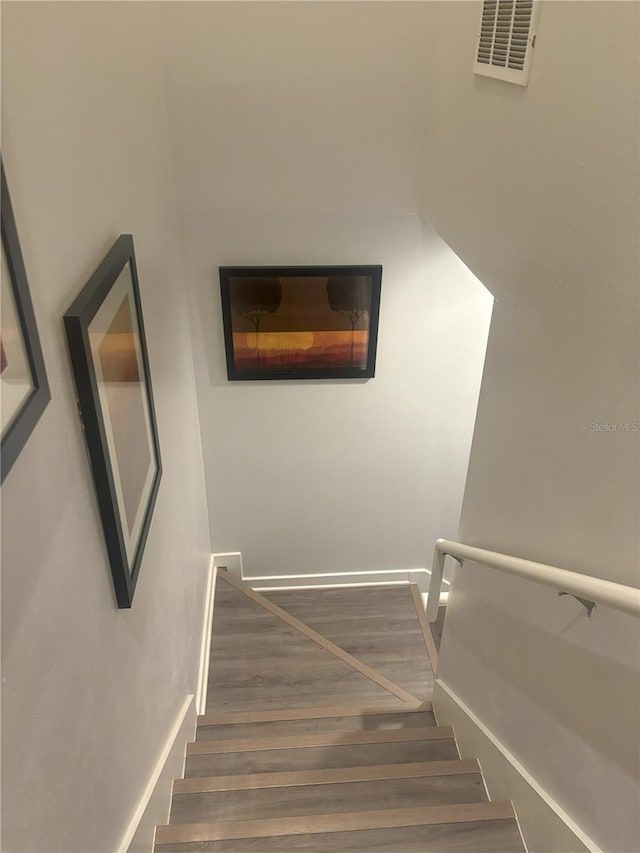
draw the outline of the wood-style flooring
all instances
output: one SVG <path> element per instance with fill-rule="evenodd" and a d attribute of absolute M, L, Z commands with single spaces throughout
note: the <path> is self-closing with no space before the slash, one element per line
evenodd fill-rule
<path fill-rule="evenodd" d="M 433 690 L 433 674 L 416 614 L 415 605 L 408 586 L 397 587 L 345 588 L 267 593 L 269 599 L 356 657 L 381 673 L 421 701 L 430 700 Z"/>
<path fill-rule="evenodd" d="M 220 574 L 216 586 L 206 715 L 199 717 L 195 741 L 187 745 L 184 778 L 175 781 L 169 825 L 156 828 L 155 853 L 433 853 L 524 853 L 510 803 L 489 802 L 477 760 L 460 760 L 452 728 L 437 725 L 430 700 L 434 678 L 430 659 L 437 661 L 438 626 L 427 626 L 418 587 L 362 588 L 279 592 L 263 597 L 227 574 Z"/>
<path fill-rule="evenodd" d="M 217 581 L 214 612 L 207 705 L 207 712 L 325 705 L 400 706 L 405 703 L 384 688 L 348 665 L 229 584 Z M 319 590 L 272 593 L 264 596 L 421 701 L 429 700 L 433 687 L 433 675 L 408 586 L 391 588 Z"/>

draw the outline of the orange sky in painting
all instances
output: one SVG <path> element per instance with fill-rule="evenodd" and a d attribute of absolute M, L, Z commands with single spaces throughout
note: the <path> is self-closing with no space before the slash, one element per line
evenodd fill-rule
<path fill-rule="evenodd" d="M 331 331 L 333 332 L 259 332 L 259 346 L 261 352 L 292 351 L 306 351 L 318 347 L 322 348 L 328 346 L 350 346 L 352 339 L 352 331 L 344 332 Z M 244 349 L 256 350 L 256 332 L 234 332 L 233 337 L 235 350 Z M 368 331 L 355 331 L 353 339 L 356 344 L 364 345 L 368 344 Z"/>

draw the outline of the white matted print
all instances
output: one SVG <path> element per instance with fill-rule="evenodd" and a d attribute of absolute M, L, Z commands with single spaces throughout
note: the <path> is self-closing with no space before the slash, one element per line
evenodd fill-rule
<path fill-rule="evenodd" d="M 66 313 L 64 320 L 95 487 L 118 607 L 131 607 L 161 478 L 162 470 L 133 241 L 132 235 L 120 236 Z"/>
<path fill-rule="evenodd" d="M 140 344 L 140 336 L 136 316 L 130 264 L 127 263 L 88 328 L 90 345 L 117 498 L 117 505 L 130 567 L 137 547 L 156 468 L 151 449 L 153 445 L 148 399 L 144 382 L 144 369 Z"/>

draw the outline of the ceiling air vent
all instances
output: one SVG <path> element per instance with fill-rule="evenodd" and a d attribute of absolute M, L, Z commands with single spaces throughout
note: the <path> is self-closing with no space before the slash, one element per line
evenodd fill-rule
<path fill-rule="evenodd" d="M 483 0 L 477 51 L 474 63 L 474 73 L 521 85 L 527 85 L 532 57 L 540 0 Z"/>

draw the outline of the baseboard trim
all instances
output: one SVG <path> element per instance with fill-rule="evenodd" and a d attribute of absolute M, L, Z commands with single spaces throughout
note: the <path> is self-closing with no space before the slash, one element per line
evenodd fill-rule
<path fill-rule="evenodd" d="M 205 598 L 205 608 L 202 634 L 198 682 L 196 697 L 196 712 L 201 715 L 206 713 L 206 704 L 209 668 L 211 639 L 217 570 L 215 555 L 212 554 L 210 560 L 206 593 Z"/>
<path fill-rule="evenodd" d="M 118 853 L 149 853 L 153 850 L 155 826 L 168 822 L 171 799 L 173 780 L 183 775 L 185 756 L 185 743 L 194 740 L 197 718 L 193 694 L 189 694 L 185 699 L 176 717 L 144 791 L 118 849 Z"/>
<path fill-rule="evenodd" d="M 305 589 L 312 588 L 327 589 L 339 587 L 364 587 L 417 584 L 422 595 L 427 596 L 431 570 L 425 567 L 418 567 L 403 569 L 375 570 L 358 570 L 339 572 L 328 572 L 253 576 L 244 572 L 242 552 L 222 552 L 212 554 L 212 564 L 217 568 L 225 568 L 228 573 L 251 586 L 255 591 L 262 592 Z M 450 583 L 444 578 L 441 585 L 448 590 Z M 441 594 L 441 602 L 446 599 L 447 591 Z"/>
<path fill-rule="evenodd" d="M 551 850 L 561 850 L 573 853 L 603 853 L 602 849 L 579 827 L 557 802 L 536 780 L 502 742 L 444 681 L 436 679 L 432 701 L 437 724 L 453 726 L 461 758 L 477 757 L 480 762 L 488 792 L 492 800 L 512 800 L 515 812 L 528 853 L 547 853 Z"/>
<path fill-rule="evenodd" d="M 420 589 L 421 593 L 427 594 L 430 576 L 429 570 L 423 569 L 372 571 L 357 571 L 341 573 L 318 573 L 306 575 L 246 576 L 241 578 L 254 589 L 261 592 L 315 588 L 321 589 L 408 585 L 415 582 Z"/>

